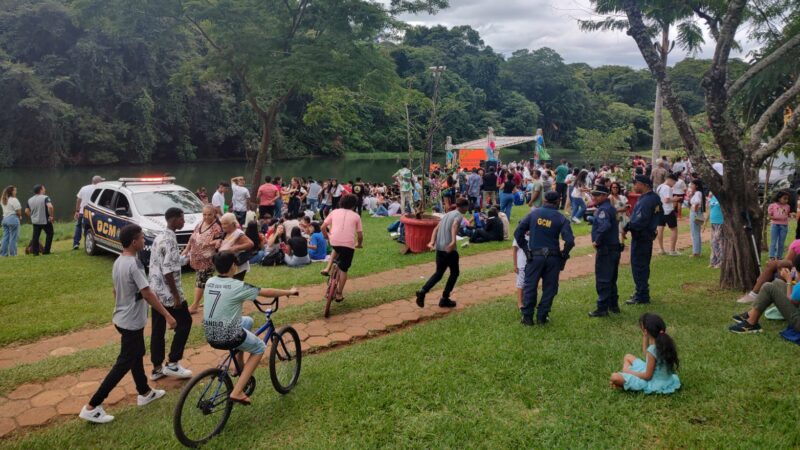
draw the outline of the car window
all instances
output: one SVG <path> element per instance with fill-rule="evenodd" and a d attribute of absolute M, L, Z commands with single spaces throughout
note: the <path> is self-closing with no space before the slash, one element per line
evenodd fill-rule
<path fill-rule="evenodd" d="M 91 201 L 97 203 L 97 200 L 102 190 L 102 189 L 99 188 L 94 190 L 90 198 Z"/>
<path fill-rule="evenodd" d="M 122 208 L 126 212 L 130 215 L 131 212 L 130 207 L 130 202 L 125 194 L 120 193 L 116 199 L 114 210 L 116 211 Z"/>
<path fill-rule="evenodd" d="M 96 202 L 98 206 L 112 210 L 112 202 L 115 191 L 110 189 L 105 189 L 101 194 Z"/>
<path fill-rule="evenodd" d="M 133 195 L 133 200 L 139 213 L 145 216 L 163 216 L 167 209 L 174 207 L 180 208 L 186 214 L 197 214 L 202 213 L 203 203 L 197 198 L 195 194 L 187 190 L 176 190 L 172 191 L 161 191 L 137 193 Z"/>

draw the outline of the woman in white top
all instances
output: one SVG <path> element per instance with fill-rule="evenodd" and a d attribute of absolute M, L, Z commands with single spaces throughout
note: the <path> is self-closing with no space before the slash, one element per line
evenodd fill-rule
<path fill-rule="evenodd" d="M 611 189 L 610 198 L 611 202 L 617 212 L 617 218 L 620 232 L 621 234 L 625 226 L 629 222 L 630 218 L 628 214 L 628 201 L 623 191 L 622 184 L 616 181 L 611 183 L 610 191 Z"/>
<path fill-rule="evenodd" d="M 21 205 L 19 201 L 16 197 L 17 189 L 15 186 L 8 186 L 3 191 L 0 201 L 3 213 L 2 224 L 3 231 L 2 242 L 0 245 L 0 256 L 17 256 L 17 244 L 19 233 L 21 214 Z"/>
<path fill-rule="evenodd" d="M 700 256 L 702 250 L 701 231 L 704 220 L 704 205 L 703 186 L 700 179 L 693 181 L 690 185 L 691 192 L 690 205 L 690 219 L 692 242 L 692 257 L 696 257 Z"/>
<path fill-rule="evenodd" d="M 255 245 L 238 226 L 236 216 L 232 213 L 227 213 L 220 217 L 220 221 L 225 235 L 219 249 L 220 252 L 227 251 L 237 254 L 241 252 L 253 250 Z M 250 268 L 249 260 L 240 264 L 237 262 L 238 271 L 233 278 L 239 280 L 244 280 L 246 274 Z"/>

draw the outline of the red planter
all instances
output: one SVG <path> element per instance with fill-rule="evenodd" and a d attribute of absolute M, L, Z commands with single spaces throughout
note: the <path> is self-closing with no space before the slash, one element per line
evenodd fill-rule
<path fill-rule="evenodd" d="M 429 251 L 427 244 L 431 241 L 432 232 L 439 222 L 439 219 L 434 217 L 428 217 L 421 219 L 417 219 L 412 217 L 404 216 L 399 220 L 403 223 L 405 230 L 405 241 L 407 245 L 412 253 L 420 253 Z"/>

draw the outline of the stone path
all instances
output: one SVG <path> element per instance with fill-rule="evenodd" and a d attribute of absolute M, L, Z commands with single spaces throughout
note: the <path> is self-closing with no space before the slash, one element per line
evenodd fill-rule
<path fill-rule="evenodd" d="M 0 397 L 0 438 L 17 430 L 43 425 L 59 417 L 74 418 L 107 373 L 107 368 L 93 368 L 78 374 L 65 375 L 42 383 L 31 383 L 20 386 L 5 397 Z M 412 299 L 399 300 L 381 305 L 332 317 L 326 320 L 318 320 L 294 325 L 300 335 L 304 354 L 387 333 L 399 327 L 442 316 L 454 312 L 450 309 L 440 308 L 435 303 L 442 291 L 433 291 L 428 296 L 435 301 L 423 308 L 418 308 Z M 455 311 L 515 294 L 515 274 L 511 274 L 457 286 L 452 296 L 459 300 Z M 196 370 L 216 364 L 223 358 L 226 352 L 204 347 L 186 350 L 185 365 Z M 594 254 L 570 259 L 560 278 L 564 281 L 593 274 L 594 268 Z M 135 401 L 136 392 L 131 376 L 126 376 L 103 404 L 110 406 L 120 403 L 131 404 Z M 184 384 L 179 380 L 163 379 L 150 384 L 170 390 L 175 390 Z M 691 238 L 684 233 L 679 239 L 679 245 L 682 249 L 691 245 Z M 629 251 L 623 252 L 622 264 L 629 264 Z"/>
<path fill-rule="evenodd" d="M 118 342 L 118 333 L 112 325 L 82 330 L 55 337 L 45 338 L 29 344 L 11 345 L 0 349 L 0 369 L 33 363 L 51 357 L 65 356 L 81 350 L 94 349 Z M 421 276 L 427 278 L 435 269 L 435 262 L 430 262 L 391 270 L 349 280 L 346 288 L 347 292 L 366 291 L 385 287 L 389 284 L 421 280 Z M 511 262 L 510 242 L 509 249 L 484 253 L 461 258 L 461 270 L 493 265 L 505 262 Z M 311 302 L 321 302 L 324 297 L 326 285 L 322 283 L 300 288 L 301 295 L 290 300 L 289 305 L 300 305 Z M 591 243 L 590 236 L 576 237 L 576 247 L 587 246 Z M 245 308 L 246 314 L 255 311 L 253 305 L 248 303 Z M 144 334 L 149 336 L 149 322 Z"/>

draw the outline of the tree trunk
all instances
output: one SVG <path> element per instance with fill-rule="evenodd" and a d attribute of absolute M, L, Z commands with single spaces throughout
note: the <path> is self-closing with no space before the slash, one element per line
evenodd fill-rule
<path fill-rule="evenodd" d="M 262 173 L 264 165 L 272 162 L 271 146 L 272 132 L 274 126 L 280 109 L 292 94 L 291 90 L 283 96 L 277 99 L 272 103 L 267 111 L 263 111 L 263 109 L 255 109 L 259 115 L 262 123 L 262 139 L 256 159 L 253 174 L 253 185 L 251 188 L 251 197 L 255 202 L 258 188 L 262 181 Z"/>
<path fill-rule="evenodd" d="M 662 135 L 662 107 L 663 103 L 661 97 L 661 90 L 657 83 L 656 91 L 654 112 L 652 146 L 652 160 L 654 164 L 660 157 L 661 143 Z"/>

